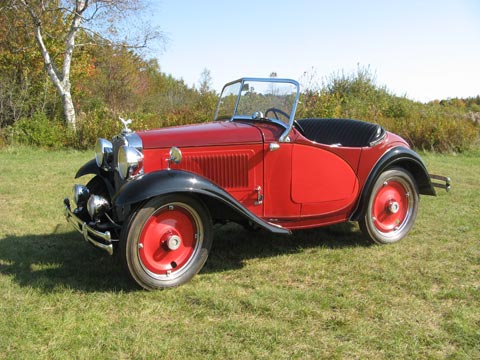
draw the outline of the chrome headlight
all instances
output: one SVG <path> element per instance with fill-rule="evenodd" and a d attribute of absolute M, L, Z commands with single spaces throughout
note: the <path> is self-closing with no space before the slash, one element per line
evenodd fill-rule
<path fill-rule="evenodd" d="M 85 186 L 77 184 L 75 184 L 73 188 L 73 197 L 74 201 L 77 206 L 84 206 L 86 202 L 89 198 L 90 197 L 90 193 L 89 189 Z"/>
<path fill-rule="evenodd" d="M 135 148 L 123 145 L 118 152 L 118 172 L 120 176 L 123 180 L 132 178 L 139 175 L 143 174 L 143 155 L 140 151 Z"/>
<path fill-rule="evenodd" d="M 113 146 L 111 142 L 105 139 L 101 138 L 99 138 L 96 143 L 95 148 L 95 158 L 97 166 L 101 168 L 109 167 L 108 162 L 112 160 L 111 159 L 113 154 Z"/>
<path fill-rule="evenodd" d="M 96 195 L 91 195 L 87 203 L 87 210 L 90 216 L 94 221 L 108 209 L 109 205 L 108 201 L 104 198 L 100 196 Z"/>

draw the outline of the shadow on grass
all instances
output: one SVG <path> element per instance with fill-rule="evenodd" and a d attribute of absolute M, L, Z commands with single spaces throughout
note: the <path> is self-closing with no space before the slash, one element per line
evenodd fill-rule
<path fill-rule="evenodd" d="M 130 280 L 116 257 L 95 249 L 90 245 L 76 232 L 65 232 L 52 234 L 19 236 L 8 235 L 0 241 L 0 273 L 12 276 L 14 281 L 21 286 L 36 288 L 46 292 L 51 292 L 63 289 L 70 289 L 88 292 L 105 291 L 130 291 L 138 289 Z M 71 230 L 65 226 L 65 231 Z"/>
<path fill-rule="evenodd" d="M 13 280 L 21 286 L 35 288 L 45 292 L 69 289 L 90 292 L 127 292 L 139 290 L 123 269 L 118 254 L 111 256 L 87 244 L 77 232 L 69 232 L 65 224 L 65 232 L 52 234 L 19 236 L 9 235 L 0 240 L 0 273 L 12 276 Z M 242 268 L 245 260 L 256 258 L 264 258 L 286 254 L 300 253 L 309 248 L 338 248 L 363 247 L 369 244 L 353 224 L 346 223 L 318 229 L 297 231 L 291 236 L 279 236 L 264 231 L 250 232 L 235 224 L 230 224 L 216 229 L 211 253 L 202 272 L 213 273 Z"/>
<path fill-rule="evenodd" d="M 242 268 L 246 259 L 262 258 L 299 253 L 311 248 L 323 248 L 334 249 L 371 246 L 354 223 L 343 223 L 320 228 L 296 231 L 290 236 L 277 235 L 264 231 L 251 232 L 236 224 L 229 224 L 216 230 L 212 249 L 206 264 L 202 272 L 218 272 Z"/>

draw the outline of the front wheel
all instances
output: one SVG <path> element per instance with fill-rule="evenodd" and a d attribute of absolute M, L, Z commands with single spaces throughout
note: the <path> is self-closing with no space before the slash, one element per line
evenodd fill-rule
<path fill-rule="evenodd" d="M 376 243 L 381 244 L 389 244 L 399 241 L 406 236 L 413 226 L 417 215 L 419 197 L 416 185 L 411 174 L 407 170 L 400 168 L 393 168 L 382 173 L 376 181 L 370 194 L 365 215 L 359 222 L 360 227 L 363 233 Z"/>
<path fill-rule="evenodd" d="M 208 256 L 212 241 L 212 225 L 208 210 L 201 202 L 191 197 L 180 194 L 173 194 L 154 198 L 148 201 L 133 214 L 121 240 L 122 258 L 125 266 L 132 277 L 143 288 L 150 290 L 178 286 L 188 281 L 201 270 Z"/>

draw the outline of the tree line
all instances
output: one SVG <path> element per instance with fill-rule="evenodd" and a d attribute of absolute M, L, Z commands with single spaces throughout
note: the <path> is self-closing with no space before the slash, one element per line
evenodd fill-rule
<path fill-rule="evenodd" d="M 119 116 L 135 118 L 134 129 L 141 129 L 208 121 L 212 119 L 218 95 L 210 87 L 211 76 L 208 70 L 199 75 L 201 82 L 196 88 L 163 72 L 157 60 L 146 58 L 139 49 L 160 33 L 150 30 L 144 32 L 140 42 L 117 40 L 108 35 L 108 30 L 87 26 L 88 21 L 114 19 L 119 16 L 119 12 L 138 11 L 142 2 L 138 0 L 108 1 L 45 1 L 5 0 L 5 5 L 0 5 L 0 144 L 25 143 L 55 148 L 62 147 L 91 148 L 98 136 L 109 138 L 120 130 Z M 377 85 L 370 67 L 359 67 L 356 72 L 349 74 L 339 72 L 321 81 L 314 71 L 306 73 L 300 80 L 303 90 L 297 117 L 339 117 L 355 118 L 379 123 L 404 137 L 416 148 L 445 151 L 464 151 L 478 143 L 480 115 L 480 96 L 467 99 L 449 99 L 424 104 L 391 94 L 386 87 Z M 68 89 L 71 97 L 67 100 L 55 80 L 55 75 Z M 75 115 L 72 121 L 64 104 L 70 101 Z M 77 15 L 81 23 L 74 23 Z M 72 45 L 72 30 L 75 40 Z M 65 70 L 66 61 L 69 69 Z"/>

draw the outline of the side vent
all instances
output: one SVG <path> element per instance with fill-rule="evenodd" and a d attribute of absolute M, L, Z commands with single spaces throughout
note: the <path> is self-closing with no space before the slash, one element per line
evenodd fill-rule
<path fill-rule="evenodd" d="M 185 155 L 180 166 L 182 169 L 196 173 L 205 177 L 211 180 L 223 188 L 248 188 L 249 184 L 248 167 L 249 153 L 227 153 L 225 154 L 191 154 Z"/>

